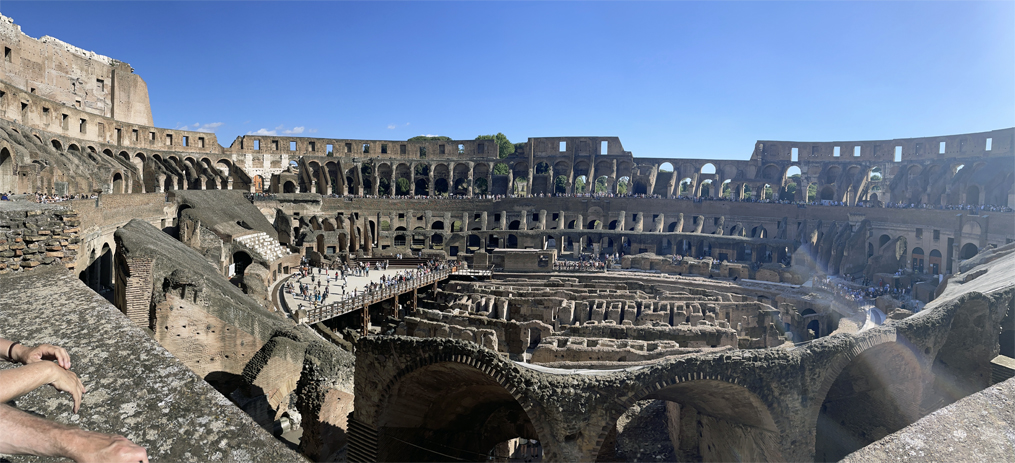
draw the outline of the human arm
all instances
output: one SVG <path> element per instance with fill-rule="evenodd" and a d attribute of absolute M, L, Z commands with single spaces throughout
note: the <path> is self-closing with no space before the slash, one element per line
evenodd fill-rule
<path fill-rule="evenodd" d="M 145 449 L 133 443 L 124 437 L 91 432 L 49 421 L 18 410 L 0 403 L 0 454 L 52 456 L 70 458 L 79 463 L 100 462 L 149 463 Z"/>
<path fill-rule="evenodd" d="M 0 403 L 7 402 L 27 393 L 45 384 L 49 384 L 58 390 L 70 393 L 73 398 L 73 412 L 77 413 L 80 407 L 82 395 L 86 390 L 81 381 L 75 373 L 64 369 L 52 362 L 37 362 L 28 365 L 0 372 Z"/>
<path fill-rule="evenodd" d="M 18 342 L 14 342 L 6 339 L 0 338 L 0 356 L 8 360 L 25 364 L 40 362 L 44 360 L 56 360 L 61 367 L 69 370 L 71 367 L 70 357 L 67 351 L 60 347 L 49 344 L 41 344 L 35 347 L 27 346 Z M 6 355 L 10 353 L 10 358 Z"/>

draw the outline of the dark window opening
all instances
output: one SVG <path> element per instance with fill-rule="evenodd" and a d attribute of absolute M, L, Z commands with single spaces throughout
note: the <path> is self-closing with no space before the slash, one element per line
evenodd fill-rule
<path fill-rule="evenodd" d="M 445 155 L 445 145 L 441 144 L 440 146 L 439 144 L 439 154 L 443 155 L 444 153 Z"/>
<path fill-rule="evenodd" d="M 478 143 L 477 146 L 477 153 L 480 154 L 484 154 L 485 152 L 485 144 L 483 143 Z"/>
<path fill-rule="evenodd" d="M 350 143 L 345 143 L 346 154 L 347 153 L 351 153 L 352 151 L 352 144 Z"/>
<path fill-rule="evenodd" d="M 399 148 L 399 154 L 403 155 L 407 154 L 407 147 L 405 144 L 401 144 Z"/>
<path fill-rule="evenodd" d="M 387 154 L 388 152 L 388 145 L 386 144 L 382 144 L 381 147 L 381 153 L 383 154 Z"/>

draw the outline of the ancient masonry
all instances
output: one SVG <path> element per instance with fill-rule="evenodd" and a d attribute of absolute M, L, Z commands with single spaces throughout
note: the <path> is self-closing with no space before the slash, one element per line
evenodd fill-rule
<path fill-rule="evenodd" d="M 223 148 L 214 134 L 153 127 L 146 84 L 129 65 L 48 37 L 28 38 L 10 18 L 0 17 L 0 192 L 13 200 L 0 202 L 0 307 L 3 335 L 31 343 L 65 343 L 87 374 L 92 402 L 79 417 L 50 413 L 58 393 L 20 398 L 16 405 L 61 421 L 131 437 L 157 458 L 176 460 L 299 460 L 268 433 L 295 443 L 300 455 L 322 461 L 546 460 L 551 461 L 824 461 L 907 454 L 913 432 L 950 427 L 948 416 L 1002 400 L 1015 367 L 1015 128 L 954 135 L 869 141 L 758 141 L 741 160 L 636 157 L 611 136 L 529 138 L 502 155 L 494 140 L 372 140 L 242 135 Z M 381 299 L 307 325 L 281 289 L 304 263 L 332 270 L 385 262 L 426 282 L 357 294 Z M 1000 413 L 982 428 L 1012 433 L 1011 415 Z M 53 204 L 36 204 L 36 194 L 75 197 Z M 958 444 L 927 449 L 928 455 L 953 455 Z M 972 455 L 992 455 L 981 441 L 972 440 Z M 998 438 L 1003 456 L 1015 454 L 1010 442 Z"/>

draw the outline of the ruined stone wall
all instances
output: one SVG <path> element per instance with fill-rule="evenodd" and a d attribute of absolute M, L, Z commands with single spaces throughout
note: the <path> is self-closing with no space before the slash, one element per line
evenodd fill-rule
<path fill-rule="evenodd" d="M 75 269 L 77 252 L 81 246 L 79 213 L 67 208 L 26 209 L 0 203 L 0 274 L 22 272 L 42 267 L 63 267 L 69 269 Z"/>
<path fill-rule="evenodd" d="M 10 82 L 27 92 L 56 102 L 64 106 L 77 108 L 88 113 L 137 124 L 152 125 L 152 118 L 146 83 L 127 64 L 99 54 L 84 50 L 50 36 L 35 39 L 24 34 L 11 18 L 0 16 L 0 43 L 4 47 L 3 72 L 3 80 Z"/>

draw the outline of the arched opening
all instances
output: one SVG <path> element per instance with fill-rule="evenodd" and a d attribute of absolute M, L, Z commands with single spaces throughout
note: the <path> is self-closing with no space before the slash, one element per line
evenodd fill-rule
<path fill-rule="evenodd" d="M 431 249 L 443 249 L 443 243 L 444 239 L 442 235 L 438 234 L 433 234 L 430 238 Z"/>
<path fill-rule="evenodd" d="M 114 173 L 112 180 L 112 193 L 117 194 L 122 194 L 124 191 L 124 183 L 123 176 L 119 173 Z"/>
<path fill-rule="evenodd" d="M 637 195 L 642 195 L 649 194 L 648 189 L 647 183 L 643 180 L 639 179 L 639 180 L 633 182 L 633 185 L 631 189 L 631 193 Z"/>
<path fill-rule="evenodd" d="M 900 343 L 890 342 L 870 348 L 852 360 L 835 378 L 822 402 L 817 419 L 815 462 L 838 461 L 847 455 L 912 423 L 919 417 L 919 399 L 923 393 L 922 369 L 918 360 L 910 348 Z"/>
<path fill-rule="evenodd" d="M 780 452 L 779 431 L 767 407 L 760 398 L 744 387 L 724 381 L 710 380 L 699 380 L 677 383 L 653 392 L 635 403 L 620 416 L 603 438 L 596 461 L 780 461 L 784 459 Z"/>
<path fill-rule="evenodd" d="M 942 255 L 940 251 L 935 249 L 930 251 L 928 262 L 931 275 L 938 275 L 940 272 L 940 267 L 942 263 Z"/>
<path fill-rule="evenodd" d="M 239 276 L 243 275 L 246 268 L 252 263 L 252 259 L 250 255 L 244 251 L 238 251 L 233 253 L 234 274 Z M 323 245 L 323 242 L 319 242 L 319 246 Z"/>
<path fill-rule="evenodd" d="M 821 189 L 819 198 L 822 200 L 832 201 L 835 200 L 835 189 L 830 185 L 826 185 Z"/>
<path fill-rule="evenodd" d="M 879 249 L 889 242 L 891 239 L 889 235 L 885 234 L 884 234 L 879 237 L 878 242 L 878 249 Z"/>
<path fill-rule="evenodd" d="M 431 223 L 431 230 L 444 230 L 445 226 L 444 222 L 442 221 L 435 221 Z"/>
<path fill-rule="evenodd" d="M 700 172 L 702 174 L 715 174 L 716 170 L 715 166 L 711 163 L 707 163 L 701 167 Z"/>
<path fill-rule="evenodd" d="M 959 258 L 965 260 L 974 257 L 978 252 L 978 247 L 973 243 L 967 243 L 961 247 Z"/>
<path fill-rule="evenodd" d="M 574 183 L 574 191 L 578 194 L 582 194 L 588 192 L 588 179 L 585 175 L 581 175 L 576 177 Z"/>
<path fill-rule="evenodd" d="M 922 248 L 916 246 L 911 253 L 912 264 L 911 268 L 914 272 L 919 273 L 924 273 L 924 252 Z"/>
<path fill-rule="evenodd" d="M 7 148 L 0 149 L 0 194 L 11 193 L 17 193 L 15 183 L 16 178 L 14 172 L 14 160 Z"/>
<path fill-rule="evenodd" d="M 467 242 L 467 248 L 470 252 L 474 252 L 480 249 L 482 245 L 482 239 L 477 235 L 468 235 Z"/>
<path fill-rule="evenodd" d="M 294 182 L 292 181 L 286 181 L 283 185 L 283 193 L 296 193 L 296 186 Z"/>
<path fill-rule="evenodd" d="M 517 249 L 518 247 L 518 240 L 517 236 L 513 234 L 509 234 L 507 238 L 507 248 L 512 249 Z"/>
<path fill-rule="evenodd" d="M 449 183 L 447 179 L 443 178 L 439 178 L 434 181 L 434 190 L 437 195 L 447 195 L 449 191 Z"/>
<path fill-rule="evenodd" d="M 518 220 L 514 220 L 510 222 L 508 226 L 508 230 L 519 230 L 520 225 L 520 221 Z"/>
<path fill-rule="evenodd" d="M 699 192 L 699 196 L 703 197 L 707 197 L 711 196 L 712 181 L 710 179 L 702 182 L 700 188 Z"/>
<path fill-rule="evenodd" d="M 490 376 L 471 366 L 448 361 L 425 366 L 402 377 L 389 389 L 388 394 L 381 402 L 384 406 L 378 413 L 378 427 L 377 456 L 379 461 L 410 461 L 485 460 L 496 445 L 514 438 L 539 439 L 531 422 L 523 408 L 506 389 Z"/>
<path fill-rule="evenodd" d="M 820 324 L 819 320 L 812 320 L 807 324 L 806 329 L 812 333 L 813 340 L 821 336 L 820 328 Z"/>
<path fill-rule="evenodd" d="M 98 260 L 98 282 L 99 286 L 97 292 L 108 300 L 112 300 L 114 283 L 113 266 L 113 253 L 108 243 L 102 245 L 100 256 Z"/>
<path fill-rule="evenodd" d="M 978 186 L 974 185 L 970 185 L 967 189 L 966 194 L 966 199 L 965 203 L 969 205 L 974 205 L 974 206 L 979 204 L 980 190 Z"/>
<path fill-rule="evenodd" d="M 396 235 L 393 240 L 393 246 L 398 247 L 402 247 L 406 246 L 406 242 L 407 240 L 405 235 Z"/>
<path fill-rule="evenodd" d="M 415 181 L 415 195 L 428 196 L 429 194 L 429 187 L 428 180 L 424 178 L 420 178 Z"/>

